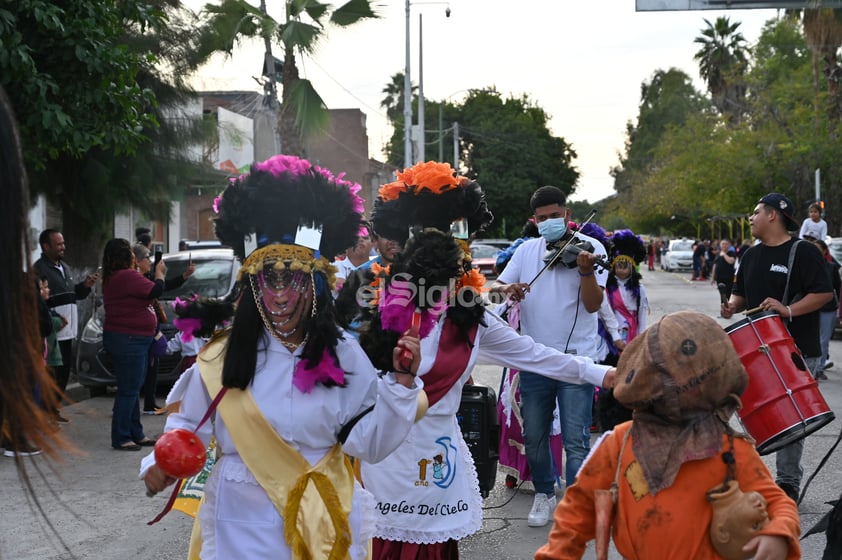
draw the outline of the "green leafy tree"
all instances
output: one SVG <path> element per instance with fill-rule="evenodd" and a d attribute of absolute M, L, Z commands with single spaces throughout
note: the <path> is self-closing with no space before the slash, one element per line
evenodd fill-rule
<path fill-rule="evenodd" d="M 171 200 L 180 198 L 184 186 L 202 181 L 202 167 L 188 158 L 188 147 L 200 145 L 204 137 L 201 117 L 192 120 L 181 111 L 194 94 L 184 81 L 199 61 L 194 57 L 196 17 L 176 0 L 152 2 L 74 2 L 61 9 L 56 3 L 26 0 L 0 9 L 0 39 L 5 47 L 0 54 L 0 79 L 16 104 L 33 191 L 42 193 L 61 210 L 61 226 L 68 240 L 73 264 L 90 266 L 99 260 L 103 238 L 111 235 L 114 214 L 131 206 L 145 210 L 148 217 L 168 216 Z"/>
<path fill-rule="evenodd" d="M 562 138 L 552 136 L 547 126 L 548 118 L 546 113 L 526 96 L 504 99 L 493 87 L 471 89 L 462 105 L 428 100 L 428 106 L 436 107 L 435 111 L 425 111 L 425 127 L 428 132 L 435 131 L 435 138 L 427 138 L 428 154 L 438 150 L 441 142 L 442 159 L 469 176 L 477 179 L 484 188 L 489 207 L 496 217 L 487 235 L 494 237 L 516 238 L 530 214 L 529 200 L 534 190 L 543 185 L 556 185 L 569 195 L 574 192 L 580 174 L 573 164 L 576 155 L 575 150 Z M 403 135 L 401 119 L 393 122 L 395 126 L 393 134 L 386 148 L 389 162 L 399 166 L 403 163 Z M 457 143 L 458 162 L 453 161 L 453 122 L 459 123 L 459 135 Z"/>
<path fill-rule="evenodd" d="M 141 11 L 137 3 L 97 0 L 71 2 L 62 7 L 58 3 L 41 0 L 21 0 L 4 4 L 0 12 L 0 83 L 7 90 L 16 110 L 29 168 L 43 171 L 50 162 L 60 158 L 78 158 L 95 148 L 129 155 L 148 139 L 143 134 L 144 128 L 156 125 L 152 110 L 155 104 L 154 95 L 137 84 L 137 75 L 147 53 L 130 52 L 123 41 L 127 23 L 135 22 L 145 27 L 162 25 L 163 13 L 154 10 Z"/>
<path fill-rule="evenodd" d="M 704 79 L 712 96 L 713 102 L 720 113 L 727 116 L 730 122 L 737 121 L 745 110 L 744 103 L 746 88 L 743 77 L 747 70 L 749 52 L 744 36 L 737 31 L 741 24 L 739 22 L 731 23 L 728 17 L 720 16 L 712 23 L 706 19 L 707 28 L 702 30 L 702 35 L 693 40 L 702 46 L 693 58 L 699 62 L 700 76 Z"/>
<path fill-rule="evenodd" d="M 223 0 L 218 4 L 207 4 L 204 9 L 209 15 L 209 24 L 203 31 L 199 53 L 203 57 L 215 52 L 223 51 L 230 54 L 237 43 L 245 38 L 260 38 L 279 43 L 284 54 L 282 76 L 282 99 L 279 120 L 279 129 L 284 153 L 305 156 L 303 134 L 317 133 L 325 128 L 328 116 L 325 104 L 309 80 L 300 77 L 297 62 L 297 57 L 311 55 L 326 36 L 328 23 L 345 28 L 366 19 L 377 17 L 369 0 L 350 0 L 338 7 L 312 0 L 284 0 L 284 21 L 276 21 L 263 10 L 254 6 L 243 0 Z"/>
<path fill-rule="evenodd" d="M 822 169 L 822 188 L 831 210 L 826 217 L 831 233 L 838 231 L 839 221 L 837 217 L 840 165 L 836 156 L 842 147 L 826 114 L 828 92 L 823 89 L 817 93 L 813 86 L 810 54 L 797 19 L 788 16 L 767 23 L 755 48 L 751 69 L 745 76 L 747 89 L 745 118 L 736 124 L 708 111 L 692 113 L 679 125 L 668 125 L 658 134 L 648 165 L 639 170 L 628 196 L 618 191 L 629 220 L 654 226 L 675 223 L 673 230 L 715 231 L 714 224 L 728 223 L 727 231 L 737 236 L 747 234 L 744 217 L 764 193 L 771 191 L 783 192 L 794 200 L 802 217 L 806 216 L 806 207 L 813 199 L 815 168 Z"/>
<path fill-rule="evenodd" d="M 387 118 L 393 127 L 393 135 L 384 147 L 384 151 L 389 154 L 388 163 L 397 167 L 404 167 L 404 130 L 404 85 L 405 75 L 402 71 L 392 75 L 391 80 L 381 91 L 385 96 L 379 105 L 386 110 Z M 411 85 L 411 96 L 413 107 L 417 106 L 417 86 Z"/>
<path fill-rule="evenodd" d="M 813 71 L 815 91 L 818 95 L 822 76 L 827 86 L 827 115 L 835 127 L 842 116 L 842 86 L 840 82 L 842 78 L 842 67 L 839 63 L 838 56 L 838 51 L 842 43 L 842 9 L 818 8 L 816 9 L 804 9 L 803 20 L 804 33 L 808 44 L 813 53 Z M 821 71 L 818 67 L 821 62 Z"/>
<path fill-rule="evenodd" d="M 636 124 L 627 123 L 625 153 L 621 155 L 620 164 L 612 170 L 618 202 L 614 209 L 637 231 L 650 231 L 660 221 L 669 220 L 674 213 L 674 202 L 669 199 L 675 185 L 659 185 L 654 190 L 647 179 L 657 166 L 656 151 L 667 129 L 683 127 L 690 116 L 709 112 L 710 105 L 693 86 L 690 77 L 680 70 L 674 68 L 667 71 L 657 70 L 649 81 L 641 84 L 641 100 Z"/>
<path fill-rule="evenodd" d="M 124 189 L 125 181 L 112 181 L 104 171 L 116 161 L 128 161 L 141 150 L 150 146 L 150 132 L 159 126 L 158 104 L 153 91 L 142 83 L 141 75 L 152 67 L 156 60 L 149 50 L 128 48 L 128 32 L 140 34 L 163 28 L 165 21 L 164 6 L 102 0 L 81 1 L 60 4 L 38 0 L 22 0 L 0 7 L 0 80 L 13 102 L 20 125 L 25 157 L 34 192 L 45 193 L 50 201 L 61 209 L 62 223 L 76 264 L 92 264 L 98 260 L 102 238 L 109 233 L 115 209 L 131 201 L 148 200 Z M 130 180 L 128 168 L 117 168 L 117 179 Z"/>
<path fill-rule="evenodd" d="M 525 95 L 505 99 L 492 89 L 472 91 L 460 109 L 460 148 L 467 175 L 475 178 L 483 185 L 489 206 L 495 217 L 490 235 L 512 238 L 519 232 L 530 213 L 529 200 L 535 189 L 544 185 L 555 185 L 569 195 L 574 192 L 580 174 L 573 164 L 576 154 L 572 146 L 563 139 L 552 135 L 548 127 L 548 114 Z"/>

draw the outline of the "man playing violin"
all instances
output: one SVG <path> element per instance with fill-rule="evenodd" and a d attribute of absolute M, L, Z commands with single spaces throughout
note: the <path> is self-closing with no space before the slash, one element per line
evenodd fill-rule
<path fill-rule="evenodd" d="M 598 258 L 606 258 L 606 249 L 597 239 L 569 230 L 570 209 L 566 207 L 566 195 L 555 186 L 545 186 L 536 190 L 529 201 L 541 237 L 525 241 L 514 254 L 511 260 L 491 288 L 491 293 L 502 293 L 520 304 L 521 333 L 529 336 L 536 341 L 566 353 L 598 359 L 597 312 L 602 302 L 607 270 L 594 268 Z M 541 527 L 549 521 L 556 504 L 549 446 L 549 439 L 555 405 L 559 406 L 562 438 L 566 456 L 565 480 L 567 487 L 572 484 L 580 466 L 590 450 L 590 428 L 592 420 L 593 386 L 555 381 L 527 371 L 520 371 L 524 441 L 535 490 L 535 499 L 528 517 L 528 526 Z M 547 258 L 569 242 L 579 247 L 575 259 L 560 254 L 556 264 L 542 273 Z M 590 243 L 593 251 L 586 251 L 584 242 Z"/>
<path fill-rule="evenodd" d="M 799 230 L 793 215 L 794 206 L 790 199 L 780 193 L 769 193 L 758 202 L 749 218 L 751 233 L 760 243 L 749 248 L 742 257 L 730 299 L 720 307 L 722 318 L 730 318 L 734 313 L 748 309 L 776 312 L 781 316 L 811 373 L 815 374 L 821 358 L 819 331 L 819 309 L 834 297 L 824 258 L 812 243 L 799 241 L 790 235 L 790 231 Z M 801 465 L 804 443 L 803 438 L 780 449 L 776 455 L 776 482 L 792 498 L 797 501 L 803 470 Z"/>

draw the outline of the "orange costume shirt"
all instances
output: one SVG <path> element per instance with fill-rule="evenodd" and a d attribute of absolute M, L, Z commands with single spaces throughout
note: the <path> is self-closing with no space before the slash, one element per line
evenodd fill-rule
<path fill-rule="evenodd" d="M 709 536 L 712 508 L 705 495 L 708 490 L 722 484 L 726 474 L 726 466 L 721 457 L 728 444 L 727 436 L 723 436 L 723 448 L 716 456 L 703 460 L 686 462 L 681 467 L 673 484 L 654 496 L 650 493 L 641 468 L 634 456 L 631 436 L 623 453 L 619 482 L 618 503 L 611 537 L 617 550 L 627 560 L 672 560 L 678 558 L 690 560 L 722 560 L 712 546 Z M 535 560 L 581 559 L 588 541 L 595 538 L 594 489 L 609 489 L 614 479 L 623 436 L 632 426 L 628 421 L 606 434 L 583 465 L 574 485 L 568 488 L 554 515 L 554 524 L 547 543 L 536 552 Z M 742 438 L 734 437 L 734 452 L 736 463 L 736 477 L 743 492 L 757 491 L 766 498 L 769 522 L 758 534 L 784 536 L 789 542 L 788 560 L 802 557 L 799 542 L 800 527 L 797 506 L 777 485 L 753 445 Z"/>

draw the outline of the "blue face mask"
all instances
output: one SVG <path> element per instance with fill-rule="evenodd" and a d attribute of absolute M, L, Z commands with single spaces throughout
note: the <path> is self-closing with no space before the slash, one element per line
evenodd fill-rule
<path fill-rule="evenodd" d="M 567 223 L 566 218 L 563 217 L 559 218 L 551 218 L 538 223 L 538 229 L 541 236 L 548 242 L 554 242 L 559 240 L 565 233 L 567 229 Z"/>

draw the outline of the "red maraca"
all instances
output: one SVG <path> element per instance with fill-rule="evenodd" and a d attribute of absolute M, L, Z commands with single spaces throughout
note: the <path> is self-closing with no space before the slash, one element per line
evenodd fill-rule
<path fill-rule="evenodd" d="M 412 363 L 413 355 L 408 349 L 403 349 L 399 357 L 399 365 L 403 370 L 404 373 L 409 372 Z M 421 312 L 416 309 L 412 316 L 410 328 L 408 332 L 409 336 L 418 337 L 419 335 L 421 320 Z"/>
<path fill-rule="evenodd" d="M 205 465 L 207 456 L 205 446 L 199 437 L 191 431 L 184 429 L 173 429 L 159 437 L 154 447 L 154 454 L 157 466 L 167 475 L 176 478 L 188 478 L 200 472 Z"/>

